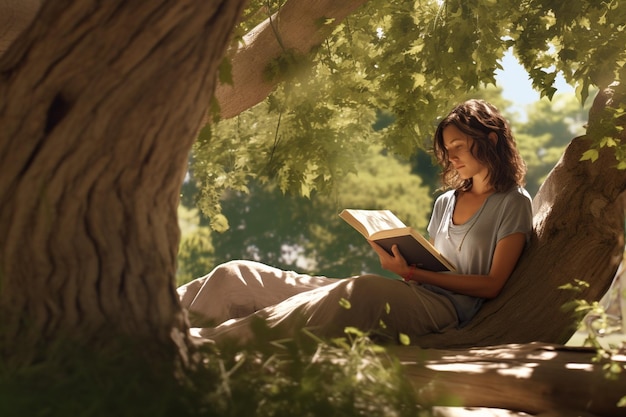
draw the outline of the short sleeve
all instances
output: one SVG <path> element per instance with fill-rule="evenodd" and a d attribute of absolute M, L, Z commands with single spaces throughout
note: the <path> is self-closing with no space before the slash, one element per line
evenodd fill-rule
<path fill-rule="evenodd" d="M 500 226 L 497 230 L 496 242 L 505 237 L 515 233 L 524 233 L 529 240 L 532 229 L 532 200 L 526 190 L 522 188 L 518 188 L 516 192 L 512 192 L 508 193 L 504 205 L 504 210 L 502 210 L 502 217 Z"/>
<path fill-rule="evenodd" d="M 451 204 L 454 205 L 454 190 L 450 190 L 445 193 L 439 196 L 436 200 L 433 206 L 433 210 L 431 215 L 427 229 L 428 234 L 430 239 L 436 239 L 437 234 L 441 231 L 441 225 L 445 216 L 446 209 L 448 209 Z"/>

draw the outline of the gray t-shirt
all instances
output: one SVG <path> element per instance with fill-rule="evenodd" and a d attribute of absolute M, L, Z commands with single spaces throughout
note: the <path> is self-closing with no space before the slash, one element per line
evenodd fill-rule
<path fill-rule="evenodd" d="M 435 241 L 435 246 L 456 268 L 459 274 L 478 274 L 485 275 L 489 273 L 496 245 L 500 239 L 512 234 L 522 232 L 529 238 L 532 227 L 532 214 L 531 199 L 526 190 L 520 187 L 514 187 L 509 192 L 491 194 L 475 214 L 463 224 L 455 225 L 452 220 L 456 199 L 456 190 L 450 190 L 436 199 L 428 229 L 429 236 Z M 484 299 L 454 293 L 436 286 L 424 284 L 424 288 L 447 296 L 453 303 L 458 313 L 460 326 L 467 324 L 483 304 Z"/>

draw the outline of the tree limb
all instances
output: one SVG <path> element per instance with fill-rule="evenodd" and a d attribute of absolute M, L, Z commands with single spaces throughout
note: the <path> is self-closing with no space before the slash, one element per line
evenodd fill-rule
<path fill-rule="evenodd" d="M 265 99 L 275 86 L 275 82 L 268 82 L 263 75 L 268 64 L 286 51 L 290 50 L 305 54 L 324 40 L 337 25 L 367 0 L 338 1 L 334 0 L 288 0 L 279 11 L 245 35 L 243 41 L 237 49 L 232 49 L 229 53 L 232 63 L 232 73 L 233 85 L 219 84 L 214 95 L 219 104 L 222 118 L 231 118 Z M 322 19 L 327 23 L 321 24 Z"/>
<path fill-rule="evenodd" d="M 466 350 L 437 350 L 401 347 L 389 347 L 388 351 L 393 354 L 403 363 L 421 404 L 428 405 L 442 405 L 461 404 L 466 407 L 481 407 L 498 408 L 525 412 L 530 414 L 551 413 L 564 416 L 577 415 L 581 412 L 609 417 L 624 416 L 625 409 L 616 406 L 618 402 L 626 393 L 626 376 L 621 373 L 617 379 L 607 379 L 602 368 L 604 364 L 594 361 L 595 350 L 584 348 L 571 348 L 548 344 L 532 343 L 525 345 L 504 345 Z M 626 356 L 612 358 L 623 365 L 626 361 Z"/>

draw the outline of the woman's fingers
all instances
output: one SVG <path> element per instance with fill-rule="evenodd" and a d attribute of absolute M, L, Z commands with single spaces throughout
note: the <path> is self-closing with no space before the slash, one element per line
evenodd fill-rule
<path fill-rule="evenodd" d="M 397 245 L 393 245 L 391 249 L 392 253 L 391 255 L 384 249 L 374 242 L 368 240 L 368 242 L 376 252 L 378 254 L 381 265 L 381 267 L 391 272 L 397 273 L 406 269 L 407 265 L 405 260 L 398 249 Z"/>

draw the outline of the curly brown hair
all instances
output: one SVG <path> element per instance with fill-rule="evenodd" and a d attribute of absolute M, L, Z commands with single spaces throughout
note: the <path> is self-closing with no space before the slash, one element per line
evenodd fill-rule
<path fill-rule="evenodd" d="M 466 191 L 472 189 L 472 179 L 462 179 L 451 164 L 448 153 L 444 145 L 443 132 L 446 127 L 453 125 L 474 140 L 470 150 L 472 154 L 476 159 L 487 167 L 490 183 L 497 192 L 507 191 L 514 186 L 524 186 L 525 182 L 526 166 L 516 147 L 516 143 L 509 124 L 496 107 L 483 100 L 471 99 L 456 106 L 439 124 L 435 133 L 433 147 L 434 154 L 442 168 L 441 177 L 444 188 L 451 188 Z M 492 131 L 497 134 L 497 141 L 490 140 L 489 135 Z"/>

